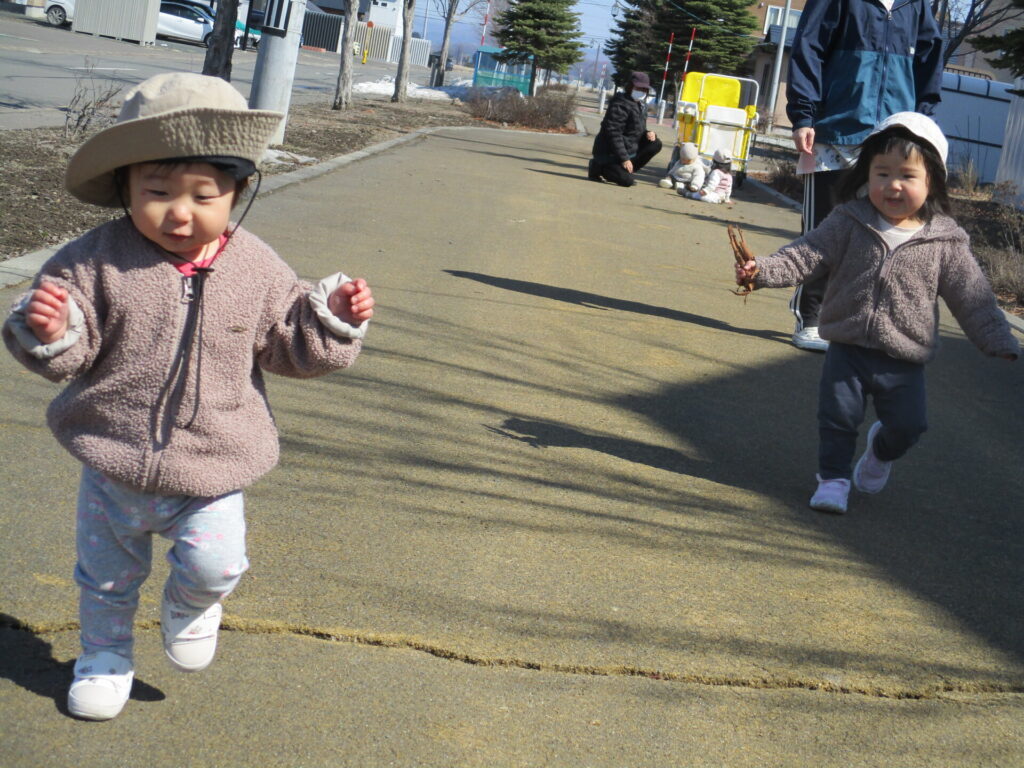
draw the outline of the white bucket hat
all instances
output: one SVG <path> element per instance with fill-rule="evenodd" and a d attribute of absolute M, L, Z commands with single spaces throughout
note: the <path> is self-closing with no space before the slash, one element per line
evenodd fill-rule
<path fill-rule="evenodd" d="M 68 191 L 81 201 L 107 207 L 122 205 L 114 174 L 118 168 L 138 163 L 183 158 L 217 157 L 242 159 L 257 165 L 265 152 L 271 136 L 283 117 L 282 113 L 249 109 L 244 97 L 222 78 L 190 73 L 166 73 L 150 78 L 129 90 L 116 123 L 94 136 L 79 148 L 70 161 L 65 174 L 65 184 Z"/>
<path fill-rule="evenodd" d="M 948 142 L 941 129 L 930 117 L 916 112 L 907 111 L 893 114 L 876 125 L 869 136 L 873 136 L 887 129 L 895 127 L 902 127 L 916 137 L 930 144 L 939 155 L 945 171 L 948 150 Z"/>
<path fill-rule="evenodd" d="M 680 145 L 680 156 L 686 163 L 691 163 L 698 158 L 699 154 L 698 149 L 694 143 L 690 142 L 685 142 Z"/>
<path fill-rule="evenodd" d="M 723 149 L 717 149 L 713 154 L 713 158 L 714 162 L 724 164 L 732 161 L 732 157 L 730 153 Z"/>

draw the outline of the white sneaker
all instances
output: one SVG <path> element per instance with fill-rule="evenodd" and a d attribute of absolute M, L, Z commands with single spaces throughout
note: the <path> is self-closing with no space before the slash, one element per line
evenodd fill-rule
<path fill-rule="evenodd" d="M 859 491 L 870 494 L 878 493 L 884 488 L 890 476 L 892 468 L 892 462 L 879 460 L 872 449 L 876 435 L 883 425 L 876 421 L 869 430 L 867 437 L 867 447 L 855 466 L 853 477 L 853 483 Z"/>
<path fill-rule="evenodd" d="M 821 338 L 818 333 L 818 328 L 814 326 L 807 326 L 795 332 L 792 337 L 792 343 L 798 348 L 813 351 L 827 351 L 829 345 L 828 341 Z"/>
<path fill-rule="evenodd" d="M 134 674 L 131 661 L 118 654 L 105 651 L 80 655 L 74 666 L 74 679 L 68 691 L 68 709 L 71 714 L 80 718 L 99 721 L 112 719 L 120 713 L 128 699 L 131 691 Z"/>
<path fill-rule="evenodd" d="M 670 177 L 666 177 L 659 180 L 658 185 L 661 188 L 667 189 L 671 189 L 675 186 L 673 181 Z"/>
<path fill-rule="evenodd" d="M 817 490 L 811 498 L 809 504 L 811 508 L 817 511 L 829 512 L 841 514 L 847 512 L 847 503 L 851 485 L 850 481 L 844 478 L 828 479 L 822 479 L 820 475 L 816 475 L 818 482 Z"/>
<path fill-rule="evenodd" d="M 220 604 L 216 603 L 203 611 L 169 601 L 164 596 L 161 615 L 161 626 L 165 652 L 172 664 L 181 671 L 192 672 L 203 670 L 211 663 L 215 655 L 219 625 L 221 620 L 222 608 Z"/>

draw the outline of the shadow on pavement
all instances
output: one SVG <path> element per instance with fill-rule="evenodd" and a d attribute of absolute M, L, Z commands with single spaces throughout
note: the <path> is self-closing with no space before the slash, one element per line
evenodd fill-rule
<path fill-rule="evenodd" d="M 789 334 L 771 330 L 757 330 L 738 328 L 719 320 L 683 311 L 566 288 L 539 283 L 460 270 L 443 270 L 454 277 L 469 279 L 503 289 L 561 301 L 580 306 L 600 309 L 626 311 L 694 324 L 713 329 L 732 332 L 768 340 L 789 342 Z"/>
<path fill-rule="evenodd" d="M 751 369 L 744 374 L 670 387 L 653 396 L 624 396 L 616 404 L 641 415 L 695 448 L 699 461 L 667 448 L 601 434 L 583 427 L 513 417 L 495 431 L 533 445 L 579 447 L 669 471 L 685 473 L 779 498 L 804 512 L 801 519 L 811 528 L 830 536 L 859 559 L 884 572 L 894 582 L 937 605 L 990 644 L 1024 661 L 1024 594 L 1019 568 L 1024 558 L 1024 481 L 1018 468 L 1024 465 L 1024 447 L 1012 425 L 1024 423 L 1019 376 L 1006 376 L 1002 361 L 986 359 L 965 339 L 945 339 L 940 359 L 929 370 L 929 420 L 933 427 L 918 446 L 896 465 L 890 487 L 875 497 L 852 493 L 850 511 L 846 516 L 819 515 L 805 507 L 813 488 L 816 456 L 816 372 L 798 370 L 811 356 L 786 364 Z M 870 412 L 862 429 L 861 440 L 874 417 Z"/>
<path fill-rule="evenodd" d="M 72 682 L 74 661 L 60 662 L 53 657 L 51 645 L 25 626 L 16 618 L 5 613 L 0 613 L 0 676 L 39 696 L 53 699 L 56 707 L 61 713 L 70 717 L 66 704 L 68 688 Z M 161 701 L 166 697 L 160 690 L 135 678 L 130 698 L 139 701 Z"/>

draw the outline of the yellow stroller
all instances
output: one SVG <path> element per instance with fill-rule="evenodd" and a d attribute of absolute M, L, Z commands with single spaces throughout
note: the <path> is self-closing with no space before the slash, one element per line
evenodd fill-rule
<path fill-rule="evenodd" d="M 745 177 L 749 155 L 754 143 L 757 117 L 758 85 L 753 79 L 690 71 L 683 79 L 676 101 L 676 117 L 677 137 L 669 168 L 678 160 L 680 144 L 687 142 L 695 143 L 702 158 L 710 160 L 716 150 L 722 149 L 733 157 L 732 168 L 736 186 L 741 187 Z"/>

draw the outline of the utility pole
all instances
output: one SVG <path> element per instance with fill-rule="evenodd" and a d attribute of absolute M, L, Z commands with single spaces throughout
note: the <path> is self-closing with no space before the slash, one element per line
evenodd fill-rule
<path fill-rule="evenodd" d="M 783 57 L 787 34 L 787 30 L 791 6 L 791 0 L 786 0 L 781 26 L 780 37 L 778 41 L 774 64 L 769 100 L 767 104 L 767 122 L 770 131 L 774 125 L 774 117 Z"/>
<path fill-rule="evenodd" d="M 284 113 L 285 117 L 270 140 L 271 146 L 283 143 L 306 6 L 306 0 L 268 0 L 263 31 L 258 50 L 249 102 L 250 108 L 278 111 Z"/>

